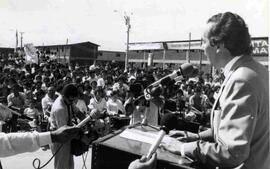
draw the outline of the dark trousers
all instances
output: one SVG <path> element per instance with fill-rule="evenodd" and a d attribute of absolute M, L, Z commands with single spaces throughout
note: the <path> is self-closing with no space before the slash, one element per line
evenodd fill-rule
<path fill-rule="evenodd" d="M 17 126 L 18 122 L 17 123 L 18 115 L 14 115 L 13 113 L 11 120 L 10 118 L 10 121 L 7 122 L 7 127 L 9 128 L 9 132 L 17 132 L 18 130 Z"/>

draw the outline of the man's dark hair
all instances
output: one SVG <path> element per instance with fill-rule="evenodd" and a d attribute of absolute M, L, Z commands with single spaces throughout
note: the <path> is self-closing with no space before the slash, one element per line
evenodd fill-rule
<path fill-rule="evenodd" d="M 213 16 L 206 22 L 209 23 L 214 23 L 208 35 L 208 39 L 209 39 L 212 46 L 216 45 L 220 43 L 224 43 L 224 45 L 230 52 L 232 56 L 247 55 L 251 54 L 252 50 L 250 34 L 249 33 L 248 28 L 244 21 L 239 15 L 230 12 L 226 12 L 224 13 L 220 13 Z"/>
<path fill-rule="evenodd" d="M 78 91 L 77 87 L 73 84 L 68 84 L 64 86 L 62 90 L 62 95 L 66 97 L 78 97 Z"/>

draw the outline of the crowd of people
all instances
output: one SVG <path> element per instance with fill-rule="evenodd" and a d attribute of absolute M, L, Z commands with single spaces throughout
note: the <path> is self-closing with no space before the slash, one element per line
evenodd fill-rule
<path fill-rule="evenodd" d="M 113 62 L 101 63 L 84 66 L 64 64 L 52 59 L 41 52 L 40 63 L 25 63 L 24 59 L 15 54 L 11 54 L 7 57 L 1 54 L 1 63 L 0 67 L 1 71 L 0 92 L 1 104 L 18 113 L 14 114 L 9 111 L 0 111 L 1 131 L 8 133 L 31 131 L 45 132 L 48 131 L 54 131 L 66 125 L 71 126 L 75 125 L 86 116 L 90 116 L 94 118 L 94 124 L 92 125 L 94 132 L 90 138 L 86 139 L 86 145 L 95 139 L 108 134 L 114 130 L 118 129 L 124 125 L 132 124 L 143 121 L 146 116 L 147 108 L 149 104 L 144 95 L 144 90 L 151 84 L 163 77 L 173 72 L 173 70 L 150 67 L 145 69 L 135 68 L 129 68 L 126 72 L 120 64 Z M 158 113 L 158 124 L 167 125 L 171 129 L 175 128 L 180 129 L 176 122 L 171 124 L 171 120 L 166 120 L 166 114 L 172 115 L 177 119 L 192 122 L 209 127 L 209 112 L 215 100 L 215 96 L 219 89 L 222 82 L 222 76 L 217 76 L 214 80 L 210 74 L 203 75 L 201 74 L 192 79 L 186 78 L 164 85 L 158 92 L 152 93 L 153 97 L 158 97 L 161 101 L 161 111 L 154 113 Z M 52 153 L 56 153 L 60 147 L 62 149 L 55 155 L 55 168 L 64 168 L 73 166 L 73 155 L 67 152 L 71 152 L 71 142 L 64 143 L 54 143 L 49 146 L 43 146 L 43 150 L 51 149 Z M 126 119 L 121 124 L 121 118 Z"/>
<path fill-rule="evenodd" d="M 41 63 L 25 63 L 23 58 L 10 53 L 9 57 L 2 55 L 0 69 L 1 69 L 0 92 L 1 103 L 2 103 L 24 115 L 34 119 L 27 124 L 24 119 L 18 119 L 17 115 L 6 114 L 1 112 L 2 121 L 7 122 L 3 129 L 4 131 L 17 132 L 19 125 L 22 130 L 26 128 L 36 130 L 44 130 L 43 122 L 49 121 L 51 107 L 56 98 L 60 95 L 62 89 L 66 84 L 73 83 L 78 87 L 79 94 L 79 98 L 76 105 L 81 112 L 88 114 L 92 111 L 106 112 L 109 115 L 114 115 L 131 116 L 132 123 L 142 119 L 144 114 L 144 110 L 135 111 L 137 104 L 144 106 L 142 97 L 143 91 L 148 85 L 169 74 L 174 70 L 155 68 L 142 69 L 138 68 L 130 68 L 126 72 L 118 63 L 104 63 L 85 66 L 63 64 L 49 58 L 49 56 L 41 55 Z M 167 113 L 180 113 L 191 120 L 202 118 L 212 106 L 219 89 L 222 82 L 222 76 L 213 77 L 209 74 L 202 75 L 193 80 L 183 79 L 177 82 L 160 93 L 164 104 L 163 110 L 159 117 Z M 134 111 L 138 113 L 132 117 Z"/>

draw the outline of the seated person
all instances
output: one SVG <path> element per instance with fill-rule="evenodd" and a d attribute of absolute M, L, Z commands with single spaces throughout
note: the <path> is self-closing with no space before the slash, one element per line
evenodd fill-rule
<path fill-rule="evenodd" d="M 126 111 L 122 103 L 118 97 L 118 91 L 112 91 L 112 93 L 111 93 L 108 101 L 107 102 L 107 113 L 110 115 L 124 114 L 125 116 L 126 112 Z"/>
<path fill-rule="evenodd" d="M 8 106 L 9 107 L 16 110 L 17 111 L 21 112 L 25 107 L 25 95 L 21 92 L 20 91 L 20 86 L 16 83 L 17 84 L 13 84 L 13 86 L 11 88 L 12 92 L 7 96 L 7 100 Z M 17 115 L 13 115 L 10 121 L 7 123 L 12 133 L 17 131 L 17 120 L 18 116 Z"/>
<path fill-rule="evenodd" d="M 106 101 L 104 97 L 104 90 L 102 89 L 96 89 L 94 92 L 94 97 L 90 99 L 90 103 L 89 103 L 88 107 L 90 110 L 90 114 L 94 114 L 92 113 L 98 114 L 97 117 L 98 118 L 102 113 L 103 115 L 105 110 L 106 112 L 107 108 L 106 105 Z"/>
<path fill-rule="evenodd" d="M 98 136 L 103 136 L 109 133 L 110 131 L 110 119 L 104 115 L 106 115 L 107 106 L 106 108 L 106 101 L 104 97 L 105 96 L 104 91 L 102 88 L 99 88 L 94 91 L 94 97 L 90 99 L 90 103 L 88 106 L 90 110 L 90 116 L 94 117 L 96 120 L 94 126 L 95 131 L 97 132 Z"/>
<path fill-rule="evenodd" d="M 24 111 L 24 115 L 26 115 L 28 117 L 32 118 L 33 120 L 28 122 L 28 124 L 29 124 L 31 128 L 36 129 L 38 125 L 38 121 L 40 120 L 41 114 L 37 109 L 36 106 L 36 102 L 34 99 L 29 102 L 29 107 L 27 107 Z"/>

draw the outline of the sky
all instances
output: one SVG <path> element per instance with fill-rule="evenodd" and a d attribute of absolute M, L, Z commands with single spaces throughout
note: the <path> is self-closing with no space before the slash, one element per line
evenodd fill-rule
<path fill-rule="evenodd" d="M 246 22 L 252 37 L 269 36 L 269 4 L 268 0 L 0 0 L 0 47 L 15 47 L 15 31 L 23 32 L 23 43 L 32 43 L 35 45 L 45 45 L 66 44 L 67 40 L 69 44 L 88 41 L 100 45 L 99 50 L 105 50 L 124 51 L 127 37 L 126 31 L 127 29 L 124 20 L 124 15 L 130 16 L 131 25 L 130 36 L 130 42 L 176 41 L 188 39 L 191 32 L 191 39 L 200 39 L 203 28 L 208 18 L 217 13 L 230 11 L 239 14 Z"/>

